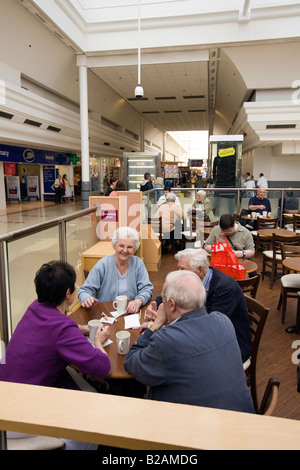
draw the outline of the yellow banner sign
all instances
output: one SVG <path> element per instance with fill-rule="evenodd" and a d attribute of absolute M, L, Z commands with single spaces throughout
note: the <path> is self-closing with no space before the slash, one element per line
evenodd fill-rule
<path fill-rule="evenodd" d="M 235 150 L 232 146 L 231 148 L 224 149 L 220 149 L 218 153 L 219 156 L 221 157 L 225 157 L 235 155 Z"/>

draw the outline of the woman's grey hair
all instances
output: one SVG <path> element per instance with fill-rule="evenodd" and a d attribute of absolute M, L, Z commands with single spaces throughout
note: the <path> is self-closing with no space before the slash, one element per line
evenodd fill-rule
<path fill-rule="evenodd" d="M 202 190 L 198 190 L 200 191 L 197 191 L 197 195 L 200 195 L 206 197 L 206 192 Z"/>
<path fill-rule="evenodd" d="M 138 232 L 134 229 L 129 227 L 118 227 L 120 228 L 116 229 L 113 235 L 112 240 L 112 246 L 114 247 L 119 239 L 121 239 L 130 238 L 134 240 L 134 245 L 135 251 L 137 251 L 139 247 L 140 243 L 139 236 Z"/>
<path fill-rule="evenodd" d="M 178 261 L 183 258 L 187 259 L 189 265 L 192 271 L 194 271 L 200 267 L 198 266 L 203 266 L 205 273 L 206 273 L 209 267 L 209 261 L 207 252 L 203 249 L 187 248 L 187 249 L 180 251 L 176 254 L 175 255 L 175 259 Z"/>
<path fill-rule="evenodd" d="M 166 285 L 163 294 L 167 301 L 172 297 L 177 306 L 185 310 L 190 311 L 203 307 L 206 297 L 206 292 L 201 280 L 196 274 L 191 271 L 175 271 L 168 274 L 165 281 Z"/>
<path fill-rule="evenodd" d="M 176 195 L 174 193 L 170 192 L 166 197 L 166 201 L 175 202 L 176 198 Z"/>

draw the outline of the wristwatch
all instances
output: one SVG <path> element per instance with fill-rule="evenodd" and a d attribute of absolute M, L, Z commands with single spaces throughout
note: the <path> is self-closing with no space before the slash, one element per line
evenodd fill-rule
<path fill-rule="evenodd" d="M 139 300 L 143 306 L 143 299 L 139 298 L 135 298 L 135 300 Z"/>
<path fill-rule="evenodd" d="M 245 250 L 243 250 L 243 256 L 241 257 L 245 258 L 246 254 Z"/>
<path fill-rule="evenodd" d="M 149 323 L 148 326 L 148 327 L 150 330 L 150 331 L 154 332 L 157 330 L 153 327 L 153 323 Z"/>

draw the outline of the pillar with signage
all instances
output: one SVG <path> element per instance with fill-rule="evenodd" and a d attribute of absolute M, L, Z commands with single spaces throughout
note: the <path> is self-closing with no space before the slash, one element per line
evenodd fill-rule
<path fill-rule="evenodd" d="M 215 136 L 210 136 L 210 148 L 208 164 L 208 170 L 209 186 L 217 188 L 241 188 L 242 149 L 243 135 L 217 135 Z M 236 192 L 224 191 L 216 191 L 211 201 L 213 207 L 215 208 L 217 217 L 225 213 L 230 213 L 232 214 L 236 212 L 238 202 L 236 198 Z"/>
<path fill-rule="evenodd" d="M 243 135 L 226 135 L 222 136 L 210 136 L 210 151 L 208 165 L 208 175 L 211 183 L 215 187 L 223 188 L 232 187 L 232 188 L 241 187 L 241 167 L 242 149 Z"/>

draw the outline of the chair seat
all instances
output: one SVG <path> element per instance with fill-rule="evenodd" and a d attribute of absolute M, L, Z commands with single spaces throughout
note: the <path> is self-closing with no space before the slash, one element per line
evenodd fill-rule
<path fill-rule="evenodd" d="M 288 288 L 288 287 L 293 288 L 300 288 L 300 274 L 286 274 L 281 277 L 281 282 L 283 287 Z"/>
<path fill-rule="evenodd" d="M 273 259 L 273 250 L 266 250 L 268 251 L 263 251 L 263 255 L 267 257 L 268 258 Z M 276 253 L 276 259 L 281 261 L 282 257 L 280 253 Z"/>
<path fill-rule="evenodd" d="M 293 231 L 293 224 L 288 224 L 283 227 L 288 230 Z"/>
<path fill-rule="evenodd" d="M 44 436 L 34 435 L 29 435 L 29 437 L 13 438 L 7 437 L 7 449 L 10 450 L 57 450 L 61 449 L 65 446 L 65 442 L 62 439 Z"/>

